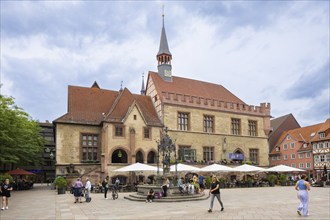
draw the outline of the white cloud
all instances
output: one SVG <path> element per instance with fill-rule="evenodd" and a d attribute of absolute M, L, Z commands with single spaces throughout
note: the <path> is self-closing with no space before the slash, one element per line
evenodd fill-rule
<path fill-rule="evenodd" d="M 158 50 L 161 27 L 161 1 L 139 4 L 131 2 L 102 2 L 94 3 L 77 1 L 73 4 L 63 1 L 56 4 L 52 2 L 26 3 L 20 13 L 15 5 L 8 2 L 0 10 L 8 10 L 0 16 L 5 17 L 1 30 L 3 34 L 1 42 L 2 51 L 1 58 L 2 65 L 1 69 L 4 86 L 1 92 L 15 97 L 18 103 L 36 118 L 53 120 L 65 112 L 66 106 L 67 85 L 91 86 L 95 79 L 102 88 L 117 90 L 120 86 L 120 81 L 124 80 L 124 86 L 138 94 L 141 88 L 141 73 L 145 73 L 146 80 L 148 70 L 157 71 L 156 54 Z M 287 99 L 285 92 L 295 88 L 302 75 L 311 76 L 329 60 L 329 7 L 324 7 L 324 3 L 289 2 L 285 4 L 263 3 L 212 2 L 210 5 L 199 2 L 170 2 L 165 9 L 165 25 L 170 48 L 173 56 L 172 66 L 174 75 L 202 80 L 221 84 L 249 104 L 259 105 L 260 102 L 272 102 L 272 115 L 276 117 L 293 112 L 302 126 L 312 122 L 317 118 L 305 114 L 309 105 L 323 103 L 321 99 Z M 39 99 L 32 88 L 38 88 L 50 96 L 44 99 L 40 98 L 39 103 L 45 101 L 40 108 L 34 108 Z M 20 14 L 18 19 L 14 14 Z M 323 112 L 322 117 L 328 117 Z"/>

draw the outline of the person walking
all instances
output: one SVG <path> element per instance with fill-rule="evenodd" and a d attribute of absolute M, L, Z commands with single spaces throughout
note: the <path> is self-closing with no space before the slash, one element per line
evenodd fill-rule
<path fill-rule="evenodd" d="M 301 177 L 301 179 L 296 183 L 295 188 L 298 192 L 298 197 L 300 201 L 300 203 L 297 210 L 298 215 L 308 216 L 308 199 L 309 201 L 308 191 L 310 190 L 310 186 L 309 182 L 306 181 L 306 176 L 304 173 Z"/>
<path fill-rule="evenodd" d="M 109 187 L 109 176 L 108 176 L 103 180 L 102 185 L 103 189 L 104 187 L 104 198 L 107 199 L 109 198 L 107 198 L 107 194 Z"/>
<path fill-rule="evenodd" d="M 117 177 L 115 181 L 115 187 L 118 192 L 119 189 L 120 181 L 118 177 Z"/>
<path fill-rule="evenodd" d="M 212 212 L 214 200 L 215 196 L 219 202 L 221 206 L 221 211 L 225 210 L 224 209 L 224 207 L 220 197 L 220 184 L 217 179 L 215 175 L 212 176 L 212 181 L 209 192 L 209 195 L 211 195 L 211 198 L 210 207 L 208 211 L 208 212 Z"/>
<path fill-rule="evenodd" d="M 89 201 L 90 199 L 91 186 L 91 182 L 90 182 L 89 178 L 86 179 L 85 190 L 85 195 L 86 201 Z"/>
<path fill-rule="evenodd" d="M 74 203 L 77 203 L 79 201 L 81 203 L 82 203 L 81 199 L 83 186 L 83 183 L 82 183 L 80 178 L 77 178 L 77 179 L 73 186 L 74 190 L 74 195 L 75 199 Z"/>
<path fill-rule="evenodd" d="M 0 194 L 2 197 L 2 206 L 1 210 L 6 210 L 4 209 L 8 210 L 9 208 L 9 199 L 11 195 L 10 196 L 10 191 L 14 190 L 13 189 L 12 186 L 9 181 L 9 179 L 5 179 L 5 180 L 4 184 L 1 185 L 0 190 Z"/>

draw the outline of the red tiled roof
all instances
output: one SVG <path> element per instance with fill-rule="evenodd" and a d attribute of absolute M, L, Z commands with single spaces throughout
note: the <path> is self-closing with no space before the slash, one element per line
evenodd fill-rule
<path fill-rule="evenodd" d="M 146 96 L 133 94 L 126 88 L 125 88 L 115 102 L 112 109 L 110 110 L 108 115 L 106 117 L 105 121 L 112 122 L 122 122 L 131 107 L 135 104 L 137 105 L 147 125 L 151 125 L 160 126 L 162 125 L 159 119 L 150 97 L 151 96 Z"/>
<path fill-rule="evenodd" d="M 112 122 L 121 122 L 121 121 L 125 116 L 128 110 L 128 109 L 134 100 L 134 98 L 127 88 L 125 88 L 119 95 L 111 109 L 109 109 L 108 113 L 106 116 L 105 121 Z"/>
<path fill-rule="evenodd" d="M 153 125 L 162 126 L 162 123 L 161 123 L 155 108 L 153 104 L 150 96 L 136 95 L 134 95 L 135 100 L 136 100 L 141 111 L 145 120 L 148 124 L 149 125 Z"/>
<path fill-rule="evenodd" d="M 277 118 L 275 118 L 270 121 L 271 125 L 271 127 L 272 127 L 274 131 L 278 129 L 284 122 L 290 118 L 293 119 L 299 126 L 299 124 L 291 113 Z"/>
<path fill-rule="evenodd" d="M 197 80 L 189 79 L 180 77 L 172 76 L 172 81 L 166 81 L 161 78 L 158 73 L 149 71 L 149 77 L 151 77 L 154 83 L 160 97 L 160 99 L 164 101 L 164 98 L 162 92 L 169 92 L 178 94 L 182 94 L 192 96 L 200 97 L 234 103 L 245 104 L 242 100 L 237 97 L 221 85 L 205 82 Z"/>
<path fill-rule="evenodd" d="M 68 112 L 53 122 L 85 124 L 98 125 L 104 120 L 104 116 L 106 116 L 106 121 L 113 122 L 122 122 L 131 106 L 136 102 L 148 126 L 149 125 L 161 126 L 162 125 L 155 110 L 150 97 L 148 96 L 137 95 L 131 94 L 129 90 L 125 88 L 122 92 L 100 89 L 94 82 L 92 88 L 73 86 L 69 86 L 68 91 Z"/>
<path fill-rule="evenodd" d="M 290 135 L 291 139 L 292 139 L 297 142 L 305 143 L 309 144 L 314 136 L 312 136 L 312 134 L 316 135 L 318 130 L 319 130 L 322 125 L 323 124 L 315 124 L 317 125 L 313 125 L 305 127 L 294 129 L 287 131 L 283 132 L 279 139 L 278 140 L 275 146 L 280 146 L 282 142 L 287 135 Z M 274 147 L 270 153 L 271 154 L 275 154 L 279 152 L 276 152 L 276 147 Z M 310 148 L 304 148 L 304 150 L 308 150 Z"/>
<path fill-rule="evenodd" d="M 95 87 L 89 88 L 85 87 L 73 86 L 68 86 L 68 113 L 57 119 L 53 122 L 79 123 L 86 124 L 92 124 L 96 125 L 100 124 L 103 118 L 103 113 L 106 114 L 109 110 L 118 95 L 117 91 L 106 90 Z"/>
<path fill-rule="evenodd" d="M 269 135 L 269 147 L 270 151 L 272 151 L 280 137 L 283 132 L 289 130 L 293 129 L 300 128 L 300 126 L 298 122 L 297 122 L 295 118 L 292 114 L 288 114 L 271 120 L 270 122 L 272 130 L 270 134 Z"/>
<path fill-rule="evenodd" d="M 330 140 L 330 118 L 329 118 L 323 123 L 322 123 L 320 128 L 316 133 L 312 140 L 310 141 L 313 142 L 322 141 L 326 140 Z M 320 134 L 320 132 L 324 132 L 325 133 L 325 137 L 324 138 L 320 138 L 319 132 Z"/>

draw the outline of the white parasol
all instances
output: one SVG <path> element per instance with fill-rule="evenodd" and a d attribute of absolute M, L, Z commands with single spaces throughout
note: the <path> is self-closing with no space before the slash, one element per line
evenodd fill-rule
<path fill-rule="evenodd" d="M 264 170 L 267 172 L 305 172 L 307 171 L 296 168 L 284 165 L 279 165 L 272 167 Z"/>
<path fill-rule="evenodd" d="M 201 172 L 228 172 L 233 171 L 233 168 L 218 164 L 214 164 L 207 166 L 200 169 Z"/>
<path fill-rule="evenodd" d="M 233 169 L 234 173 L 235 171 L 240 172 L 256 172 L 265 171 L 265 169 L 260 167 L 249 165 L 247 164 L 243 164 L 245 165 L 241 165 L 234 168 Z"/>
<path fill-rule="evenodd" d="M 113 170 L 117 172 L 121 172 L 138 171 L 155 171 L 155 172 L 157 171 L 157 167 L 149 165 L 144 164 L 137 162 L 137 163 L 126 166 L 115 170 Z M 159 168 L 159 171 L 163 171 L 163 169 L 161 168 Z"/>
<path fill-rule="evenodd" d="M 180 163 L 178 163 L 177 166 L 177 170 L 178 172 L 183 171 L 200 171 L 200 168 L 189 165 L 184 164 Z M 171 165 L 170 167 L 170 171 L 173 172 L 177 171 L 176 170 L 176 165 Z"/>

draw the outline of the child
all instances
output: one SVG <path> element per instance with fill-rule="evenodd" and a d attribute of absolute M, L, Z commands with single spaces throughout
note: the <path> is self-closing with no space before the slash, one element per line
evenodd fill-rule
<path fill-rule="evenodd" d="M 2 206 L 1 210 L 7 209 L 6 210 L 10 209 L 8 207 L 8 202 L 10 195 L 10 191 L 13 189 L 10 183 L 9 184 L 9 179 L 5 179 L 5 181 L 3 185 L 2 185 L 0 189 L 0 193 L 2 196 Z"/>
<path fill-rule="evenodd" d="M 154 193 L 153 189 L 150 189 L 147 196 L 146 202 L 150 202 L 151 203 L 152 202 L 154 197 Z"/>

